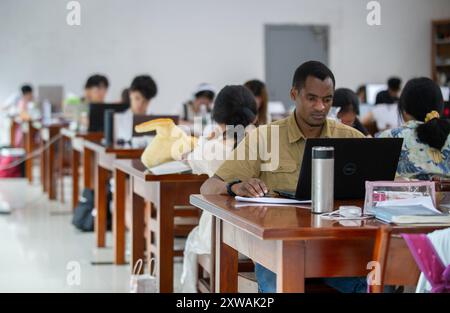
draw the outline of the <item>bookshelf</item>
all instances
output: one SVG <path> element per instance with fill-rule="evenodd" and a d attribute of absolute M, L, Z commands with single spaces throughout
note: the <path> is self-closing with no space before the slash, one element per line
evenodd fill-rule
<path fill-rule="evenodd" d="M 432 77 L 439 85 L 444 86 L 448 86 L 450 82 L 450 18 L 445 20 L 436 20 L 432 21 Z"/>

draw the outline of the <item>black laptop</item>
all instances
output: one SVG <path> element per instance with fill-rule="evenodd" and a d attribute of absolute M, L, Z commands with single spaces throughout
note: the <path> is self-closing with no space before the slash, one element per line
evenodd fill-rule
<path fill-rule="evenodd" d="M 106 110 L 112 110 L 118 113 L 126 111 L 130 106 L 129 104 L 117 103 L 118 104 L 108 103 L 101 103 L 97 104 L 89 104 L 89 123 L 88 132 L 104 132 L 104 116 Z"/>
<path fill-rule="evenodd" d="M 351 139 L 338 138 L 334 139 L 324 138 L 308 139 L 306 141 L 302 165 L 296 191 L 273 190 L 283 197 L 293 198 L 301 200 L 311 200 L 311 166 L 312 148 L 320 146 L 327 147 L 334 147 L 335 153 L 334 194 L 334 198 L 339 200 L 354 199 L 363 199 L 365 196 L 365 181 L 390 181 L 394 180 L 403 141 L 403 138 L 365 138 Z"/>

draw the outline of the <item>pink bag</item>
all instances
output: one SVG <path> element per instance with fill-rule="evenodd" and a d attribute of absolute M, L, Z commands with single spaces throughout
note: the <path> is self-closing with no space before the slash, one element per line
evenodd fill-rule
<path fill-rule="evenodd" d="M 431 290 L 432 293 L 450 293 L 450 265 L 445 266 L 427 235 L 423 234 L 402 234 L 419 268 L 431 285 L 432 289 Z"/>
<path fill-rule="evenodd" d="M 23 149 L 11 148 L 13 149 L 2 149 L 0 152 L 0 178 L 17 178 L 24 177 L 23 170 L 23 163 L 19 165 L 19 161 L 24 157 L 25 153 Z"/>

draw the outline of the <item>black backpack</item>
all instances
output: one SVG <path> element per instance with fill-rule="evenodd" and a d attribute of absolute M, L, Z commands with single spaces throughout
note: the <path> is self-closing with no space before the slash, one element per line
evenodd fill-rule
<path fill-rule="evenodd" d="M 77 205 L 74 211 L 73 219 L 72 220 L 72 224 L 78 229 L 85 232 L 90 232 L 94 230 L 94 218 L 92 214 L 94 207 L 94 191 L 90 189 L 84 189 Z M 112 217 L 110 211 L 109 204 L 112 199 L 112 195 L 109 189 L 109 184 L 107 184 L 108 191 L 107 194 L 107 229 L 110 230 L 112 223 Z"/>

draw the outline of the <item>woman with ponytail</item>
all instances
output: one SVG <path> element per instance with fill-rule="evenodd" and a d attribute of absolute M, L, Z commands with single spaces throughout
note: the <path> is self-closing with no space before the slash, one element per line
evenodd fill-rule
<path fill-rule="evenodd" d="M 199 144 L 190 155 L 188 155 L 187 160 L 195 174 L 206 174 L 212 177 L 215 172 L 228 157 L 236 146 L 245 136 L 246 131 L 257 121 L 257 108 L 255 99 L 250 90 L 243 86 L 226 86 L 219 92 L 214 103 L 212 114 L 212 118 L 216 124 L 214 131 L 208 138 L 201 138 Z M 197 262 L 197 254 L 209 254 L 211 245 L 211 216 L 208 212 L 203 212 L 197 227 L 192 230 L 187 239 L 184 252 L 183 270 L 181 280 L 182 292 L 187 292 L 192 293 L 197 292 L 197 273 L 198 269 Z"/>
<path fill-rule="evenodd" d="M 397 171 L 397 175 L 401 177 L 428 180 L 433 176 L 450 177 L 450 121 L 441 117 L 444 106 L 443 96 L 438 85 L 429 78 L 416 78 L 409 81 L 403 89 L 398 105 L 399 113 L 406 123 L 401 127 L 383 132 L 379 137 L 384 137 L 403 138 L 404 140 Z"/>

